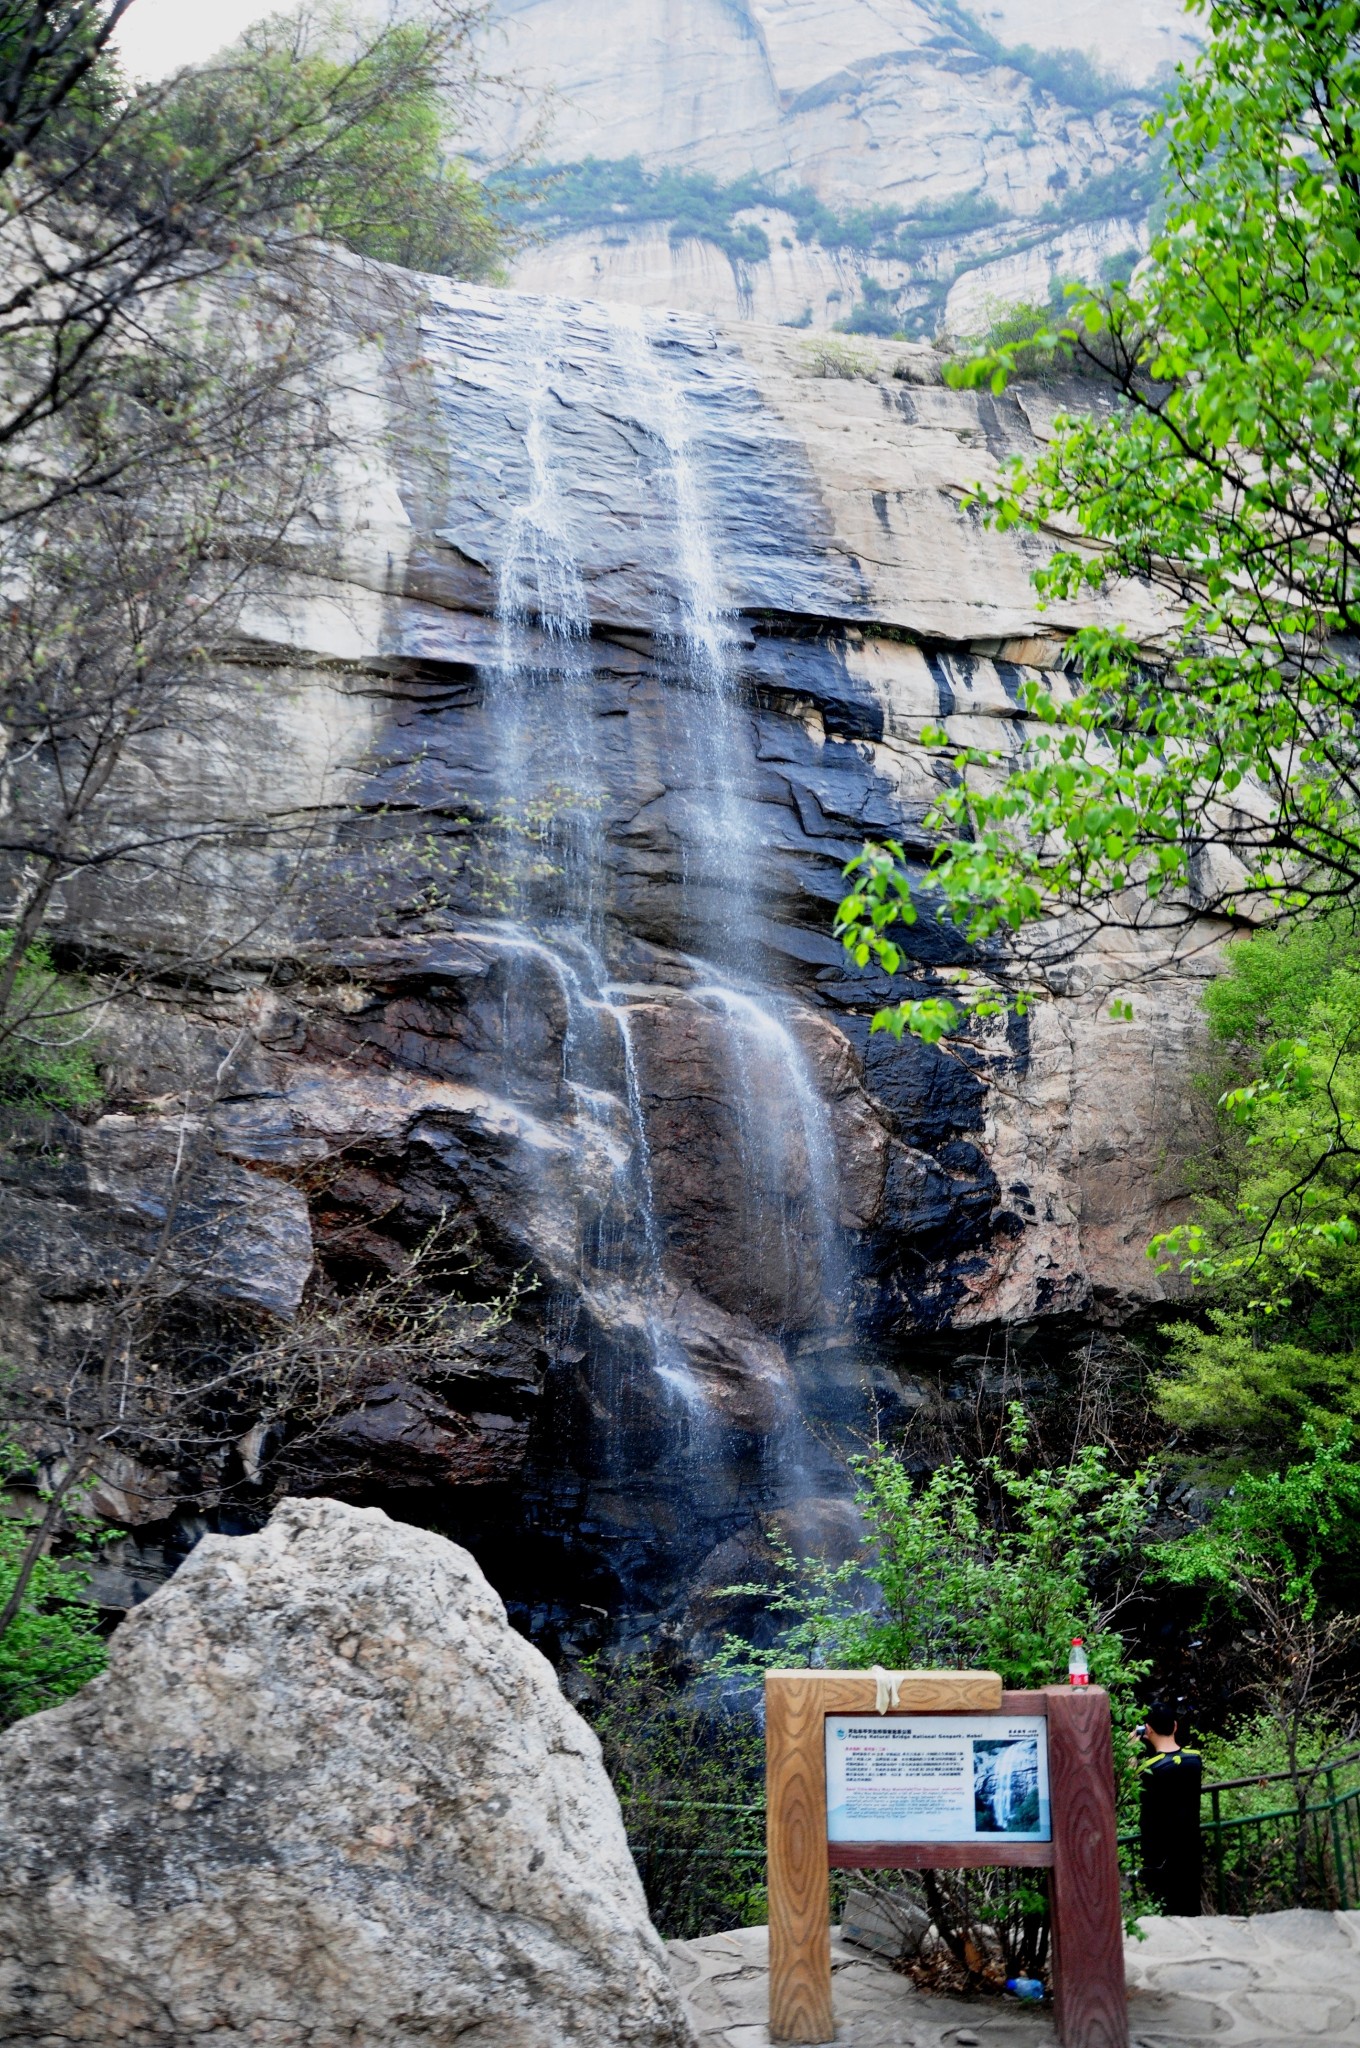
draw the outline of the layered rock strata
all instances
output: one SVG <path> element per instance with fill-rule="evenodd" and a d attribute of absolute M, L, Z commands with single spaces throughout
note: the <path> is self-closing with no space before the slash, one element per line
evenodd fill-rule
<path fill-rule="evenodd" d="M 981 332 L 998 303 L 1046 299 L 1052 286 L 1077 277 L 1097 283 L 1107 265 L 1130 262 L 1146 245 L 1148 144 L 1142 125 L 1157 105 L 1172 67 L 1193 52 L 1199 37 L 1178 0 L 1140 0 L 1113 20 L 1085 0 L 1053 8 L 1022 0 L 975 12 L 937 0 L 842 0 L 814 7 L 797 0 L 609 0 L 586 16 L 569 0 L 498 0 L 497 20 L 509 68 L 548 100 L 531 95 L 502 141 L 523 143 L 536 123 L 535 144 L 554 164 L 638 160 L 647 171 L 676 170 L 725 184 L 756 173 L 767 197 L 808 190 L 838 216 L 860 216 L 856 230 L 841 236 L 767 203 L 734 213 L 729 237 L 696 235 L 682 207 L 655 226 L 633 226 L 621 201 L 580 227 L 545 203 L 548 238 L 521 254 L 513 274 L 521 287 L 824 329 L 846 319 L 868 284 L 878 310 L 892 309 L 909 332 Z M 752 255 L 749 227 L 762 230 L 769 254 Z"/>
<path fill-rule="evenodd" d="M 466 1345 L 455 1368 L 367 1387 L 335 1429 L 349 1483 L 468 1540 L 526 1625 L 570 1646 L 661 1619 L 701 1639 L 775 1524 L 795 1545 L 843 1545 L 855 1531 L 845 1455 L 881 1424 L 937 1420 L 1006 1373 L 1014 1336 L 1118 1322 L 1159 1294 L 1142 1247 L 1176 1207 L 1165 1159 L 1184 1120 L 1204 945 L 1092 943 L 1028 1017 L 961 1047 L 898 1046 L 868 1028 L 889 984 L 851 969 L 830 933 L 842 865 L 870 835 L 897 837 L 924 873 L 938 760 L 918 744 L 924 722 L 1006 749 L 1020 738 L 1023 675 L 1056 659 L 1079 611 L 1035 611 L 1032 542 L 986 531 L 960 498 L 1043 430 L 1054 392 L 952 393 L 928 349 L 866 349 L 865 375 L 827 378 L 796 337 L 705 322 L 433 284 L 409 287 L 411 331 L 345 358 L 332 395 L 349 443 L 324 537 L 301 542 L 212 682 L 212 741 L 139 763 L 154 815 L 211 820 L 219 855 L 176 895 L 130 897 L 89 878 L 67 893 L 61 942 L 95 963 L 156 952 L 183 967 L 108 1021 L 109 1113 L 7 1159 L 8 1271 L 25 1356 L 78 1331 L 92 1274 L 136 1270 L 186 1075 L 210 1076 L 244 1024 L 251 1048 L 200 1115 L 207 1140 L 194 1198 L 220 1225 L 191 1289 L 203 1301 L 288 1316 L 315 1266 L 340 1288 L 392 1267 L 437 1222 L 476 1243 L 481 1290 L 521 1289 L 509 1323 Z M 948 968 L 983 969 L 950 925 L 926 913 L 908 933 L 896 993 L 930 990 Z M 1137 979 L 1135 1023 L 1105 1021 L 1110 991 Z M 1148 604 L 1129 623 L 1152 642 L 1161 622 Z M 205 930 L 228 963 L 195 967 Z"/>

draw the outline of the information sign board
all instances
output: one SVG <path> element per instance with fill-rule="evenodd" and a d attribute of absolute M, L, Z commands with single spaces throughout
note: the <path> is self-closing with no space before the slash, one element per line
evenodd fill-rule
<path fill-rule="evenodd" d="M 832 1715 L 825 1716 L 827 1835 L 829 1844 L 1048 1842 L 1052 1840 L 1046 1716 L 1040 1715 Z"/>
<path fill-rule="evenodd" d="M 963 1870 L 996 1866 L 1044 1873 L 1051 1913 L 1050 1974 L 1056 2036 L 1064 2048 L 1129 2048 L 1109 1699 L 1097 1685 L 1008 1691 L 994 1671 L 769 1670 L 765 1676 L 769 1930 L 769 2037 L 778 2044 L 826 2044 L 835 2038 L 830 1923 L 830 1869 Z"/>

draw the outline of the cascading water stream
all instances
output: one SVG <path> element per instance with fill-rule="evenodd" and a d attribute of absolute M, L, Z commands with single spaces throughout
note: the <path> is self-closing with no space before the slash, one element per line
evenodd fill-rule
<path fill-rule="evenodd" d="M 712 948 L 727 971 L 720 983 L 693 991 L 730 1019 L 740 1128 L 751 1165 L 767 1180 L 775 1212 L 781 1220 L 785 1263 L 790 1269 L 788 1139 L 801 1143 L 806 1165 L 806 1194 L 816 1225 L 819 1295 L 833 1305 L 841 1292 L 839 1210 L 834 1134 L 802 1047 L 762 990 L 731 970 L 752 956 L 750 878 L 759 846 L 732 770 L 743 753 L 734 727 L 744 714 L 734 674 L 737 646 L 725 593 L 717 569 L 701 465 L 701 436 L 691 401 L 665 369 L 641 308 L 619 307 L 614 311 L 635 394 L 646 397 L 646 420 L 664 452 L 664 484 L 673 504 L 679 639 L 685 651 L 695 706 L 690 722 L 695 753 L 704 761 L 714 801 L 698 813 L 709 868 L 719 876 L 722 907 Z M 768 1120 L 772 1094 L 781 1096 L 783 1130 Z"/>
<path fill-rule="evenodd" d="M 686 979 L 668 985 L 672 1004 L 690 1003 L 716 1027 L 738 1137 L 748 1251 L 761 1276 L 749 1313 L 762 1342 L 767 1331 L 785 1357 L 780 1410 L 767 1425 L 766 1478 L 780 1465 L 773 1492 L 795 1497 L 803 1486 L 807 1445 L 789 1352 L 791 1334 L 837 1322 L 845 1308 L 834 1131 L 807 1057 L 778 1000 L 754 975 L 760 955 L 751 881 L 759 848 L 751 713 L 740 692 L 738 639 L 718 565 L 720 522 L 706 478 L 705 376 L 686 333 L 626 309 L 526 300 L 507 405 L 524 450 L 521 472 L 498 479 L 504 510 L 497 585 L 497 660 L 483 675 L 497 767 L 493 823 L 509 847 L 507 896 L 479 936 L 511 961 L 502 1032 L 505 1094 L 514 1100 L 519 1086 L 514 1015 L 533 1013 L 533 977 L 549 977 L 564 1017 L 560 1074 L 565 1113 L 585 1156 L 608 1168 L 578 1192 L 577 1296 L 611 1338 L 590 1399 L 608 1442 L 597 1443 L 597 1465 L 611 1484 L 626 1474 L 629 1413 L 645 1403 L 633 1373 L 650 1375 L 673 1416 L 672 1443 L 662 1450 L 689 1498 L 701 1499 L 719 1444 L 721 1417 L 685 1343 L 677 1310 L 687 1282 L 673 1272 L 648 1126 L 648 1090 L 633 1021 L 652 991 L 611 967 L 608 841 L 618 727 L 601 713 L 583 556 L 590 535 L 573 528 L 582 489 L 570 440 L 573 404 L 593 377 L 634 454 L 638 482 L 661 541 L 654 630 L 669 680 L 665 715 L 690 772 L 690 791 L 678 806 L 677 857 L 696 945 Z"/>

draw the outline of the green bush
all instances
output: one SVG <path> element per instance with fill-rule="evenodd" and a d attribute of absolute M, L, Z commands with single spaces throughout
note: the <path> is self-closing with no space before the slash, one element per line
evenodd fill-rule
<path fill-rule="evenodd" d="M 1265 1710 L 1235 1718 L 1224 1731 L 1196 1736 L 1196 1745 L 1203 1755 L 1206 1781 L 1245 1779 L 1251 1781 L 1219 1795 L 1219 1812 L 1227 1819 L 1256 1814 L 1272 1804 L 1287 1804 L 1287 1790 L 1261 1783 L 1291 1770 L 1288 1743 L 1276 1717 Z M 1309 1719 L 1299 1731 L 1295 1766 L 1310 1774 L 1328 1759 L 1350 1750 L 1354 1745 L 1344 1737 L 1346 1732 L 1321 1716 Z M 1338 1790 L 1351 1790 L 1360 1784 L 1360 1765 L 1348 1765 L 1337 1777 Z"/>
<path fill-rule="evenodd" d="M 92 1013 L 77 982 L 57 975 L 47 946 L 41 942 L 29 947 L 17 974 L 5 1017 L 0 1022 L 0 1104 L 51 1110 L 81 1111 L 95 1106 L 103 1095 L 88 1033 Z M 0 966 L 8 961 L 13 947 L 13 932 L 0 932 Z"/>
<path fill-rule="evenodd" d="M 845 1667 L 982 1667 L 998 1670 L 1008 1685 L 1025 1689 L 1065 1681 L 1071 1638 L 1085 1638 L 1093 1680 L 1124 1696 L 1146 1668 L 1129 1660 L 1121 1634 L 1105 1622 L 1097 1582 L 1118 1570 L 1131 1553 L 1146 1515 L 1142 1481 L 1113 1473 L 1104 1448 L 1084 1446 L 1064 1468 L 1029 1463 L 1030 1429 L 1018 1405 L 1011 1406 L 1006 1450 L 971 1470 L 958 1458 L 921 1480 L 895 1455 L 885 1450 L 861 1461 L 858 1501 L 867 1526 L 862 1555 L 842 1565 L 797 1564 L 786 1554 L 770 1609 L 785 1620 L 778 1646 L 765 1653 L 730 1638 L 721 1669 L 754 1670 L 778 1662 Z"/>
<path fill-rule="evenodd" d="M 15 1616 L 0 1639 L 0 1726 L 59 1704 L 104 1670 L 106 1655 L 97 1612 L 87 1599 L 95 1547 L 93 1537 L 78 1525 L 67 1541 L 67 1555 L 39 1557 Z M 0 1607 L 9 1602 L 34 1523 L 21 1511 L 8 1490 L 0 1498 Z M 11 1450 L 0 1455 L 0 1485 L 8 1486 L 23 1461 Z"/>
<path fill-rule="evenodd" d="M 1188 1274 L 1206 1299 L 1203 1316 L 1168 1326 L 1169 1355 L 1157 1402 L 1168 1422 L 1215 1436 L 1238 1452 L 1275 1458 L 1295 1453 L 1309 1428 L 1327 1438 L 1360 1421 L 1360 1270 L 1355 1143 L 1360 1136 L 1360 933 L 1349 918 L 1313 920 L 1283 932 L 1265 931 L 1229 947 L 1223 972 L 1206 990 L 1204 1002 L 1218 1063 L 1213 1085 L 1221 1088 L 1213 1140 L 1203 1155 L 1194 1220 L 1153 1244 L 1158 1261 Z"/>
<path fill-rule="evenodd" d="M 619 1797 L 630 1843 L 655 1925 L 666 1938 L 688 1938 L 765 1920 L 763 1810 L 747 1812 L 763 1799 L 763 1739 L 753 1713 L 700 1699 L 656 1659 L 641 1653 L 613 1661 L 587 1660 L 584 1670 L 590 1690 L 580 1707 L 600 1738 L 605 1764 Z"/>
<path fill-rule="evenodd" d="M 869 375 L 874 366 L 872 361 L 829 334 L 804 343 L 800 346 L 800 354 L 810 376 L 817 378 L 852 380 Z"/>
<path fill-rule="evenodd" d="M 768 1650 L 730 1636 L 713 1667 L 721 1676 L 752 1681 L 769 1666 L 993 1669 L 1016 1690 L 1065 1681 L 1071 1640 L 1084 1637 L 1093 1680 L 1111 1692 L 1117 1728 L 1132 1719 L 1133 1689 L 1150 1667 L 1130 1657 L 1106 1605 L 1134 1551 L 1146 1514 L 1142 1479 L 1114 1474 L 1103 1449 L 1088 1445 L 1058 1469 L 1032 1463 L 1030 1429 L 1017 1403 L 1011 1407 L 1005 1450 L 970 1469 L 958 1458 L 922 1480 L 888 1450 L 860 1460 L 858 1502 L 867 1528 L 860 1555 L 837 1567 L 780 1551 L 776 1590 L 748 1585 L 732 1591 L 765 1599 L 781 1630 Z M 963 1880 L 932 1873 L 923 1879 L 929 1911 L 955 1964 L 970 1984 L 995 1983 L 1021 1959 L 1029 1971 L 1040 1966 L 1048 1941 L 1047 1899 L 1029 1873 Z M 1135 1784 L 1127 1745 L 1116 1741 L 1115 1760 L 1124 1814 L 1132 1816 Z"/>

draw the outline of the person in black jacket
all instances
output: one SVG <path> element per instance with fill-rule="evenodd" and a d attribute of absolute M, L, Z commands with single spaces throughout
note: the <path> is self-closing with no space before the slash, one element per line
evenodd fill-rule
<path fill-rule="evenodd" d="M 1143 1887 L 1165 1913 L 1192 1916 L 1201 1914 L 1202 1848 L 1199 1807 L 1204 1768 L 1200 1753 L 1180 1744 L 1175 1710 L 1159 1702 L 1152 1705 L 1137 1736 L 1147 1747 L 1147 1753 L 1137 1766 L 1140 1780 L 1140 1839 Z"/>

